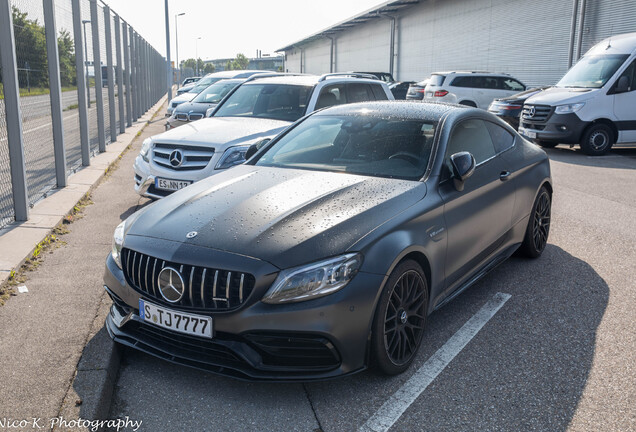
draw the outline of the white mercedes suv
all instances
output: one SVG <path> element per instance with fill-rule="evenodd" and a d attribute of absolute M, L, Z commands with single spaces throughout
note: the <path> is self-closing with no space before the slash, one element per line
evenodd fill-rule
<path fill-rule="evenodd" d="M 334 105 L 357 102 L 395 99 L 385 83 L 369 75 L 353 73 L 333 73 L 320 76 L 280 74 L 254 75 L 238 86 L 217 106 L 211 117 L 192 122 L 146 139 L 134 164 L 135 176 L 135 189 L 140 195 L 156 199 L 163 197 L 192 183 L 244 162 L 246 152 L 250 145 L 271 139 L 301 117 L 318 109 Z"/>

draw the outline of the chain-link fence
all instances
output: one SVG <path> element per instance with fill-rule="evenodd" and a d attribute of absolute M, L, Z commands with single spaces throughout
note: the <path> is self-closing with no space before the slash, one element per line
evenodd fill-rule
<path fill-rule="evenodd" d="M 83 166 L 90 165 L 90 158 L 102 150 L 166 93 L 165 59 L 101 0 L 0 0 L 0 229 L 14 220 L 26 220 L 29 208 L 53 188 L 65 186 L 67 176 Z"/>

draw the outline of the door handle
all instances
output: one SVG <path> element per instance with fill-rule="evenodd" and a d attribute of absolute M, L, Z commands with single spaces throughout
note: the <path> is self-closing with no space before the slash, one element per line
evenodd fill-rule
<path fill-rule="evenodd" d="M 500 179 L 501 181 L 505 181 L 508 180 L 508 179 L 511 174 L 511 172 L 507 171 L 502 171 L 500 174 Z"/>

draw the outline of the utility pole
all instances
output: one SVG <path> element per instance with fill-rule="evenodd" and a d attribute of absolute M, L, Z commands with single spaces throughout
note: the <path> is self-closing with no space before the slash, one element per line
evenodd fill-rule
<path fill-rule="evenodd" d="M 180 14 L 175 14 L 175 30 L 176 52 L 176 64 L 178 68 L 179 71 L 178 76 L 177 85 L 178 89 L 182 80 L 181 71 L 181 67 L 179 61 L 179 53 L 178 32 L 178 22 L 177 18 L 186 14 L 184 13 L 178 13 Z"/>
<path fill-rule="evenodd" d="M 168 0 L 165 0 L 165 15 L 166 37 L 166 53 L 167 84 L 168 88 L 167 90 L 168 98 L 169 102 L 172 98 L 172 80 L 173 82 L 170 54 L 170 43 L 169 20 L 169 13 Z"/>

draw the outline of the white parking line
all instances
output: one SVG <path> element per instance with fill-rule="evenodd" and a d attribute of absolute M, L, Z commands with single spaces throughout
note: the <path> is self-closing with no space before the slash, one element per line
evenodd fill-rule
<path fill-rule="evenodd" d="M 406 410 L 455 357 L 512 296 L 504 293 L 498 293 L 490 300 L 452 336 L 437 352 L 426 361 L 404 385 L 390 398 L 380 408 L 358 431 L 362 432 L 387 432 Z"/>

